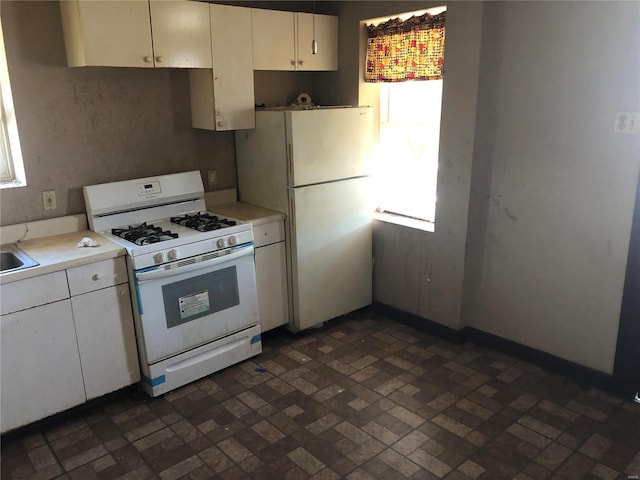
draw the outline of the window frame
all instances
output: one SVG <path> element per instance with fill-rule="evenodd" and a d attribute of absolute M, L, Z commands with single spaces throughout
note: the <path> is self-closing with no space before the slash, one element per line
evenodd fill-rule
<path fill-rule="evenodd" d="M 0 189 L 20 187 L 27 185 L 19 136 L 10 82 L 2 22 L 2 18 L 0 16 Z"/>

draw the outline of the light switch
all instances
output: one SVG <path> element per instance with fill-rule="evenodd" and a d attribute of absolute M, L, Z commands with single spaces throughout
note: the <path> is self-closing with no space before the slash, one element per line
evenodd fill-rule
<path fill-rule="evenodd" d="M 617 112 L 615 121 L 614 132 L 617 133 L 640 134 L 640 112 Z"/>

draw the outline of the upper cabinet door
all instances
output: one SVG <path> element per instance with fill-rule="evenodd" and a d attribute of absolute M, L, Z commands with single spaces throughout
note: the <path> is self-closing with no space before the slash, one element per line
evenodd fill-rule
<path fill-rule="evenodd" d="M 189 70 L 192 127 L 220 131 L 242 129 L 253 129 L 255 125 L 255 111 L 251 30 L 251 8 L 212 4 L 210 6 L 213 61 L 213 69 L 193 69 Z"/>
<path fill-rule="evenodd" d="M 294 13 L 290 12 L 256 9 L 252 9 L 253 59 L 253 70 L 286 70 L 293 71 L 296 66 L 295 52 Z"/>
<path fill-rule="evenodd" d="M 68 66 L 110 66 L 133 67 L 154 67 L 148 0 L 122 1 L 92 1 L 62 0 L 60 4 L 61 15 L 64 32 Z"/>
<path fill-rule="evenodd" d="M 323 71 L 338 70 L 338 17 L 334 16 L 303 13 L 296 13 L 297 27 L 297 70 L 304 71 Z M 317 43 L 317 54 L 312 54 L 311 47 L 314 36 Z"/>
<path fill-rule="evenodd" d="M 252 46 L 251 12 L 249 8 L 211 4 L 210 8 L 211 12 L 213 63 L 213 86 L 215 101 L 216 130 L 250 129 L 255 127 L 255 109 L 253 67 Z"/>
<path fill-rule="evenodd" d="M 153 38 L 154 63 L 156 67 L 197 68 L 212 68 L 211 47 L 211 31 L 209 11 L 209 4 L 204 2 L 186 1 L 149 0 Z"/>

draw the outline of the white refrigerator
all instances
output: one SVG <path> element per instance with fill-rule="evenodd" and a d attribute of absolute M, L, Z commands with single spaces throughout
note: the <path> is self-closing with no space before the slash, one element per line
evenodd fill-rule
<path fill-rule="evenodd" d="M 371 107 L 336 107 L 305 110 L 277 108 L 256 111 L 256 129 L 235 132 L 239 197 L 240 201 L 284 212 L 286 216 L 287 258 L 290 306 L 289 311 L 289 329 L 293 331 L 303 330 L 370 304 L 372 299 L 372 241 L 371 216 L 373 211 L 368 174 L 368 163 L 374 137 L 373 113 Z"/>

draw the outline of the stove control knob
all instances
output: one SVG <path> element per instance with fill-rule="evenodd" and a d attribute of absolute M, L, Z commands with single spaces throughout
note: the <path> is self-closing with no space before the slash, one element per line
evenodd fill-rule
<path fill-rule="evenodd" d="M 228 239 L 228 243 L 231 247 L 232 246 L 237 244 L 237 237 L 234 235 L 230 235 Z"/>
<path fill-rule="evenodd" d="M 164 262 L 164 253 L 162 252 L 155 254 L 154 257 L 153 257 L 156 264 L 159 264 Z"/>
<path fill-rule="evenodd" d="M 216 244 L 218 247 L 219 248 L 224 248 L 226 246 L 226 242 L 224 238 L 219 238 L 216 243 Z"/>
<path fill-rule="evenodd" d="M 172 261 L 175 260 L 177 260 L 179 257 L 179 252 L 175 249 L 173 249 L 168 252 L 168 259 Z"/>

